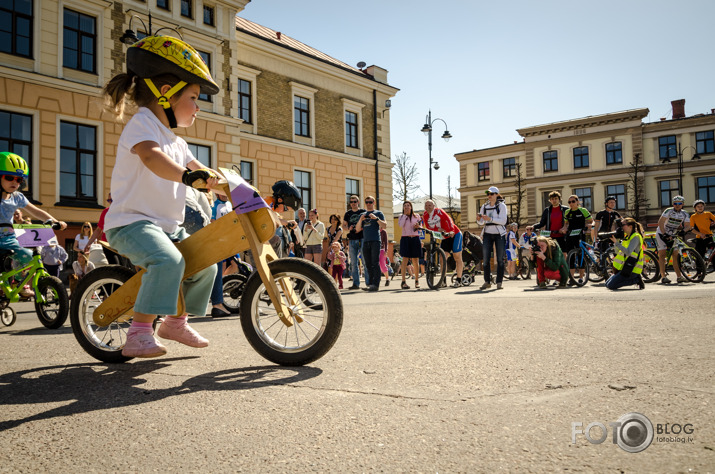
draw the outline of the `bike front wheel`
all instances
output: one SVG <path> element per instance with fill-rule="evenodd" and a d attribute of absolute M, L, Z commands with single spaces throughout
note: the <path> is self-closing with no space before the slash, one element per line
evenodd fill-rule
<path fill-rule="evenodd" d="M 589 279 L 590 275 L 590 263 L 583 249 L 579 248 L 574 248 L 567 255 L 567 263 L 570 270 L 573 270 L 573 275 L 570 275 L 570 281 L 579 287 L 584 286 Z"/>
<path fill-rule="evenodd" d="M 698 252 L 691 248 L 684 248 L 677 256 L 679 266 L 682 274 L 685 279 L 691 282 L 697 283 L 702 282 L 706 274 L 704 261 Z"/>
<path fill-rule="evenodd" d="M 436 248 L 429 254 L 427 256 L 425 271 L 426 280 L 429 288 L 434 290 L 439 288 L 446 281 L 446 262 L 447 260 L 445 252 L 440 248 Z"/>
<path fill-rule="evenodd" d="M 66 290 L 62 282 L 58 278 L 51 276 L 46 276 L 39 279 L 35 290 L 36 294 L 35 301 L 35 309 L 41 323 L 46 327 L 50 329 L 56 329 L 62 326 L 67 319 L 69 308 L 69 298 Z M 45 302 L 37 302 L 41 298 Z"/>
<path fill-rule="evenodd" d="M 650 250 L 645 250 L 643 255 L 644 259 L 644 263 L 643 270 L 641 274 L 642 279 L 646 283 L 651 283 L 656 282 L 660 280 L 660 272 L 658 262 L 658 257 L 656 253 Z"/>
<path fill-rule="evenodd" d="M 121 352 L 126 341 L 126 336 L 131 323 L 131 316 L 122 316 L 105 327 L 99 326 L 93 321 L 94 312 L 99 305 L 123 284 L 133 276 L 135 272 L 127 268 L 116 265 L 111 265 L 98 268 L 90 272 L 80 280 L 72 295 L 70 314 L 71 326 L 76 339 L 83 349 L 91 356 L 100 361 L 110 363 L 119 363 L 131 360 L 131 357 L 124 357 Z"/>
<path fill-rule="evenodd" d="M 519 263 L 517 271 L 520 277 L 525 280 L 531 278 L 532 267 L 529 259 L 525 257 L 519 258 Z"/>
<path fill-rule="evenodd" d="M 289 311 L 288 317 L 293 324 L 289 327 L 281 320 L 266 291 L 265 286 L 258 273 L 254 273 L 247 281 L 240 304 L 241 325 L 246 338 L 253 348 L 262 356 L 272 362 L 287 366 L 301 366 L 317 360 L 328 352 L 335 343 L 341 331 L 343 319 L 343 306 L 339 291 L 332 278 L 317 265 L 309 261 L 293 258 L 273 260 L 268 265 L 277 287 L 279 298 Z M 292 302 L 291 293 L 298 299 Z"/>

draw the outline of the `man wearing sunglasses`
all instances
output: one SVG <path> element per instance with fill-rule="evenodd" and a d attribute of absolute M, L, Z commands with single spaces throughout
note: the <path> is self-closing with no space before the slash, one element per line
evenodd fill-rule
<path fill-rule="evenodd" d="M 387 225 L 384 215 L 381 211 L 374 209 L 375 199 L 371 196 L 367 196 L 365 200 L 366 209 L 364 213 L 360 216 L 356 225 L 355 230 L 363 233 L 362 251 L 363 259 L 366 269 L 366 282 L 367 286 L 366 291 L 374 292 L 379 290 L 381 275 L 379 260 L 381 245 L 380 229 L 385 229 Z"/>
<path fill-rule="evenodd" d="M 571 195 L 568 199 L 569 208 L 565 213 L 565 224 L 561 231 L 565 236 L 565 246 L 562 248 L 565 258 L 569 251 L 579 247 L 579 243 L 584 237 L 584 229 L 593 222 L 590 212 L 586 209 L 580 206 L 580 201 L 578 195 Z M 580 269 L 580 278 L 583 279 L 584 275 L 584 270 Z M 572 276 L 575 269 L 571 269 Z"/>
<path fill-rule="evenodd" d="M 348 289 L 353 290 L 360 288 L 360 275 L 358 261 L 358 256 L 362 246 L 363 232 L 355 230 L 359 218 L 366 211 L 358 205 L 360 201 L 358 196 L 352 195 L 349 200 L 349 210 L 345 213 L 343 221 L 343 234 L 347 233 L 347 237 L 349 241 L 349 268 L 353 283 Z"/>
<path fill-rule="evenodd" d="M 673 244 L 673 236 L 682 226 L 684 231 L 690 230 L 690 219 L 688 213 L 683 209 L 684 205 L 684 197 L 679 195 L 672 198 L 673 207 L 667 208 L 663 213 L 659 220 L 656 232 L 656 246 L 658 253 L 660 273 L 662 277 L 661 283 L 667 284 L 671 282 L 667 277 L 665 271 L 666 264 L 665 259 L 668 250 Z M 681 273 L 677 257 L 677 248 L 673 252 L 673 267 L 677 277 L 677 284 L 686 281 Z"/>

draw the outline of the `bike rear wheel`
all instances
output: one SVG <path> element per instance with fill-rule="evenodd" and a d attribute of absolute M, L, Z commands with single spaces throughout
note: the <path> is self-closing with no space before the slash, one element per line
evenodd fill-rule
<path fill-rule="evenodd" d="M 80 280 L 72 295 L 70 315 L 71 326 L 76 339 L 83 349 L 94 358 L 103 362 L 112 363 L 120 363 L 133 359 L 122 355 L 121 351 L 126 341 L 127 332 L 131 324 L 131 316 L 122 316 L 105 327 L 98 326 L 93 319 L 95 309 L 108 297 L 135 274 L 132 270 L 118 265 L 102 266 L 92 271 Z"/>
<path fill-rule="evenodd" d="M 428 286 L 431 289 L 437 289 L 446 281 L 446 262 L 447 260 L 445 252 L 440 248 L 435 248 L 431 253 L 427 255 L 425 270 L 425 275 Z"/>
<path fill-rule="evenodd" d="M 652 283 L 656 282 L 660 280 L 660 272 L 658 262 L 658 257 L 656 253 L 650 250 L 644 250 L 644 264 L 643 271 L 641 275 L 642 278 L 645 283 Z"/>
<path fill-rule="evenodd" d="M 523 257 L 519 259 L 519 263 L 517 271 L 519 275 L 522 279 L 531 279 L 532 266 L 530 260 L 527 258 Z"/>
<path fill-rule="evenodd" d="M 705 276 L 705 264 L 699 253 L 693 249 L 689 248 L 684 248 L 678 253 L 677 258 L 681 273 L 686 280 L 696 283 L 702 282 Z"/>
<path fill-rule="evenodd" d="M 232 314 L 238 314 L 240 307 L 240 301 L 244 291 L 247 277 L 241 274 L 232 274 L 223 277 L 223 304 Z"/>
<path fill-rule="evenodd" d="M 258 273 L 253 274 L 248 280 L 240 303 L 241 325 L 246 338 L 253 348 L 262 356 L 270 361 L 281 365 L 292 366 L 305 365 L 318 359 L 327 353 L 335 343 L 341 331 L 343 319 L 343 306 L 339 291 L 332 278 L 317 265 L 306 260 L 287 258 L 270 262 L 269 267 L 278 288 L 279 297 L 292 313 L 287 316 L 294 325 L 288 326 L 282 322 L 266 291 L 265 286 Z M 291 305 L 283 286 L 294 288 L 298 300 L 296 304 Z"/>
<path fill-rule="evenodd" d="M 577 286 L 580 287 L 584 286 L 589 279 L 590 271 L 590 262 L 582 248 L 573 248 L 567 255 L 567 264 L 569 269 L 574 271 L 573 275 L 570 275 L 570 281 Z M 581 276 L 581 272 L 583 272 L 583 276 Z"/>
<path fill-rule="evenodd" d="M 16 314 L 15 310 L 11 307 L 7 306 L 0 311 L 0 320 L 4 326 L 10 326 L 14 324 L 16 320 Z"/>
<path fill-rule="evenodd" d="M 41 323 L 46 327 L 50 329 L 56 329 L 62 326 L 67 319 L 69 308 L 69 298 L 67 292 L 61 280 L 53 276 L 46 276 L 39 279 L 36 287 L 35 308 L 36 312 Z M 39 296 L 45 299 L 43 303 L 36 302 Z"/>

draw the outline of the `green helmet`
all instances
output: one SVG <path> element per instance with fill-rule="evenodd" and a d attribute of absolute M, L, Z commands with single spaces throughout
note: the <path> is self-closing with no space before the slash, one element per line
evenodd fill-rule
<path fill-rule="evenodd" d="M 26 161 L 18 155 L 10 152 L 0 152 L 0 175 L 12 175 L 26 178 L 29 174 L 29 169 Z"/>

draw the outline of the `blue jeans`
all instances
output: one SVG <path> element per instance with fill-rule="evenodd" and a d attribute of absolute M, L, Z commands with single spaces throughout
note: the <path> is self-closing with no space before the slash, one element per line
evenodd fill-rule
<path fill-rule="evenodd" d="M 173 237 L 181 241 L 189 236 L 181 226 L 172 234 L 167 234 L 159 227 L 148 221 L 139 221 L 122 227 L 105 230 L 108 241 L 112 247 L 130 259 L 132 263 L 146 269 L 134 306 L 136 312 L 148 314 L 173 315 L 177 314 L 180 284 L 185 298 L 186 312 L 196 315 L 205 315 L 210 294 L 215 279 L 216 265 L 212 265 L 182 282 L 185 266 L 184 258 L 172 241 Z"/>
<path fill-rule="evenodd" d="M 349 249 L 350 269 L 350 273 L 352 276 L 353 283 L 351 284 L 354 286 L 359 286 L 360 282 L 360 275 L 358 261 L 358 255 L 361 249 L 362 244 L 362 240 L 360 239 L 358 240 L 349 240 Z"/>
<path fill-rule="evenodd" d="M 0 238 L 0 249 L 10 250 L 14 250 L 13 260 L 18 264 L 18 268 L 24 266 L 30 263 L 32 259 L 32 252 L 30 249 L 22 247 L 19 243 L 15 234 L 13 233 L 4 233 Z"/>
<path fill-rule="evenodd" d="M 606 282 L 606 287 L 611 290 L 615 290 L 620 288 L 624 286 L 628 286 L 637 285 L 640 280 L 640 274 L 632 274 L 627 277 L 623 277 L 620 272 L 611 276 Z"/>
<path fill-rule="evenodd" d="M 484 277 L 484 281 L 491 284 L 491 266 L 490 262 L 492 254 L 492 249 L 495 244 L 496 247 L 497 274 L 496 283 L 502 283 L 505 269 L 504 265 L 505 247 L 505 242 L 504 237 L 499 234 L 492 234 L 484 232 L 483 237 L 483 255 Z"/>
<path fill-rule="evenodd" d="M 362 248 L 362 252 L 365 269 L 367 276 L 366 278 L 368 286 L 377 286 L 379 287 L 382 274 L 381 273 L 379 265 L 379 257 L 381 246 L 381 241 L 363 241 Z"/>

